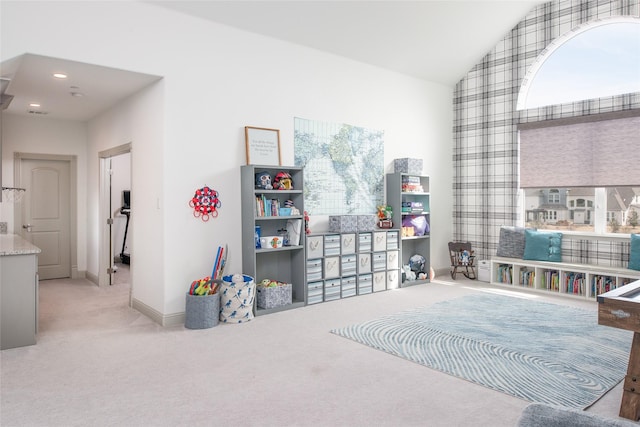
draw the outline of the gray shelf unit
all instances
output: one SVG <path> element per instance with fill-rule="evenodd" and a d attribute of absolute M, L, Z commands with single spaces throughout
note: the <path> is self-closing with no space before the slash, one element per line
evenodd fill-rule
<path fill-rule="evenodd" d="M 428 176 L 398 172 L 386 174 L 386 203 L 392 207 L 393 211 L 392 219 L 394 227 L 402 229 L 402 223 L 404 218 L 410 215 L 420 215 L 425 216 L 430 229 L 431 224 L 430 217 L 430 205 L 429 180 Z M 402 262 L 401 266 L 408 264 L 411 256 L 415 254 L 420 254 L 426 259 L 425 272 L 427 276 L 426 280 L 405 281 L 401 283 L 400 287 L 405 287 L 429 282 L 430 262 L 430 232 L 426 232 L 424 236 L 419 236 L 403 237 L 401 231 L 401 248 Z M 402 206 L 404 202 L 418 202 L 423 204 L 423 208 L 422 212 L 407 213 L 402 213 Z M 407 178 L 417 180 L 422 188 L 422 191 L 403 191 L 403 180 Z"/>
<path fill-rule="evenodd" d="M 396 229 L 338 233 L 334 232 L 323 233 L 307 236 L 306 262 L 307 286 L 307 304 L 314 304 L 381 291 L 398 288 L 400 280 L 400 254 L 399 239 L 400 231 Z"/>
<path fill-rule="evenodd" d="M 304 230 L 303 169 L 299 167 L 287 166 L 272 166 L 246 165 L 241 167 L 242 246 L 242 261 L 243 273 L 254 277 L 257 283 L 266 278 L 292 284 L 292 304 L 269 309 L 258 308 L 254 303 L 254 315 L 261 315 L 306 306 L 305 279 L 305 234 Z M 278 235 L 278 230 L 286 227 L 288 220 L 301 220 L 300 244 L 271 249 L 257 249 L 255 243 L 255 227 L 260 226 L 262 236 Z M 257 216 L 256 197 L 264 196 L 268 199 L 278 199 L 283 207 L 285 200 L 292 200 L 294 205 L 299 211 L 301 215 L 277 216 Z M 289 173 L 293 182 L 293 190 L 268 190 L 255 187 L 255 173 L 268 172 L 273 179 L 280 170 Z"/>

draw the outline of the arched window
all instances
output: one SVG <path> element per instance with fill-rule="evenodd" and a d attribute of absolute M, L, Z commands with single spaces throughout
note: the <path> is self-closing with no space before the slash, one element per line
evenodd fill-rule
<path fill-rule="evenodd" d="M 585 24 L 556 39 L 542 52 L 528 71 L 520 90 L 517 105 L 518 110 L 526 109 L 622 94 L 640 92 L 640 24 L 640 19 L 628 16 L 605 19 Z"/>
<path fill-rule="evenodd" d="M 552 189 L 565 188 L 565 193 L 559 194 L 561 203 L 567 210 L 558 210 L 558 218 L 570 230 L 601 233 L 605 232 L 640 233 L 640 226 L 625 219 L 634 208 L 640 196 L 640 151 L 629 149 L 639 143 L 640 108 L 545 120 L 546 110 L 527 112 L 543 118 L 538 121 L 524 121 L 519 126 L 520 180 L 528 210 L 541 208 L 529 195 L 539 191 L 548 193 L 548 204 L 556 199 Z M 517 110 L 531 110 L 554 105 L 553 110 L 582 108 L 576 101 L 611 99 L 619 95 L 640 94 L 640 17 L 620 16 L 590 22 L 574 29 L 551 42 L 530 67 L 521 86 L 517 103 Z M 612 217 L 623 219 L 622 227 L 613 229 L 607 222 Z"/>

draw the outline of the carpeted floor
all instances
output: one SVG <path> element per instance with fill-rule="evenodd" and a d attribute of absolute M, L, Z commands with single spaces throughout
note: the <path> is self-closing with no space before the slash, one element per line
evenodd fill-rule
<path fill-rule="evenodd" d="M 430 284 L 354 297 L 258 317 L 245 324 L 222 324 L 206 330 L 188 330 L 184 326 L 162 327 L 128 306 L 130 287 L 122 283 L 100 288 L 85 280 L 40 281 L 40 328 L 37 345 L 0 351 L 0 423 L 3 427 L 138 426 L 347 426 L 512 427 L 529 402 L 370 348 L 332 334 L 330 330 L 418 307 L 480 293 L 520 295 L 532 301 L 545 300 L 596 312 L 596 302 L 511 291 L 474 281 L 443 279 Z M 623 389 L 618 385 L 587 411 L 617 418 Z"/>
<path fill-rule="evenodd" d="M 591 405 L 625 377 L 632 332 L 597 325 L 597 314 L 592 311 L 507 296 L 484 294 L 473 294 L 386 316 L 362 323 L 332 330 L 334 333 L 374 348 L 508 394 L 530 401 L 583 409 Z"/>

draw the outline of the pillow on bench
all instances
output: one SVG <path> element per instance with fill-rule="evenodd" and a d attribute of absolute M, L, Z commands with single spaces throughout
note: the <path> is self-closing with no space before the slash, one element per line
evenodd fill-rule
<path fill-rule="evenodd" d="M 562 241 L 562 233 L 556 232 L 548 232 L 525 229 L 525 246 L 524 255 L 521 259 L 528 260 L 547 261 L 558 262 L 562 261 L 561 247 Z"/>
<path fill-rule="evenodd" d="M 640 234 L 631 234 L 630 256 L 628 268 L 635 270 L 640 270 Z"/>
<path fill-rule="evenodd" d="M 515 258 L 522 259 L 525 251 L 525 229 L 521 227 L 501 226 L 500 230 L 498 246 L 496 255 L 500 257 Z"/>

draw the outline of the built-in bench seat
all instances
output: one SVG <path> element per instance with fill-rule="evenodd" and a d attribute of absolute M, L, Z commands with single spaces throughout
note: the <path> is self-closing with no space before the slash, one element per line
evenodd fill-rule
<path fill-rule="evenodd" d="M 493 256 L 490 262 L 490 283 L 498 285 L 526 288 L 538 291 L 553 292 L 561 295 L 574 296 L 594 299 L 600 294 L 640 279 L 640 271 L 625 268 L 562 262 L 539 261 Z"/>

